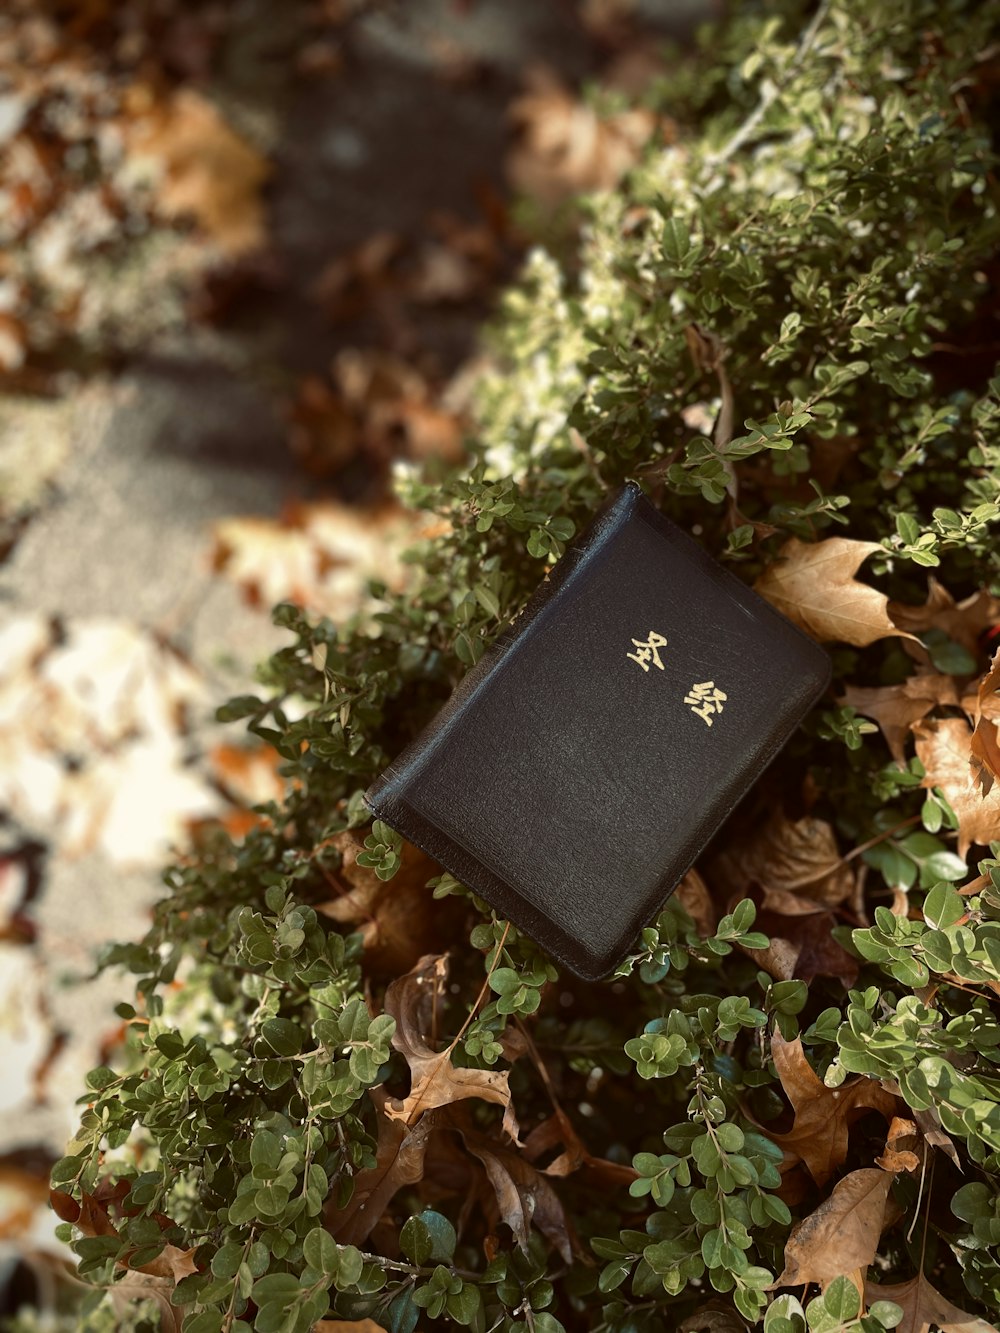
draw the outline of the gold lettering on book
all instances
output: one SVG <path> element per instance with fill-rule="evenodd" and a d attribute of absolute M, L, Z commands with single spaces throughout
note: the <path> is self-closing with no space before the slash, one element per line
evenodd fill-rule
<path fill-rule="evenodd" d="M 659 648 L 665 646 L 667 642 L 665 637 L 651 630 L 647 639 L 643 641 L 633 637 L 632 642 L 638 651 L 634 653 L 626 653 L 627 657 L 640 665 L 644 672 L 648 673 L 650 660 L 661 670 L 665 669 L 658 652 Z"/>
<path fill-rule="evenodd" d="M 709 681 L 695 684 L 684 698 L 684 702 L 690 705 L 693 712 L 702 717 L 709 727 L 713 723 L 712 713 L 721 713 L 723 703 L 727 698 L 726 693 L 715 687 L 714 681 Z"/>

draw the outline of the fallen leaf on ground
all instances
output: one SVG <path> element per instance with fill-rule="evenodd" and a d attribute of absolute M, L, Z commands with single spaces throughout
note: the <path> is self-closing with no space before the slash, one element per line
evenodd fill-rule
<path fill-rule="evenodd" d="M 134 88 L 130 101 L 131 122 L 126 140 L 134 165 L 149 164 L 152 169 L 156 202 L 160 212 L 171 220 L 192 216 L 224 254 L 231 257 L 262 245 L 267 237 L 261 191 L 271 169 L 264 156 L 229 126 L 216 106 L 192 88 L 178 88 L 165 101 L 157 100 L 148 88 Z"/>
<path fill-rule="evenodd" d="M 382 609 L 382 604 L 365 594 L 367 579 L 380 578 L 396 591 L 401 591 L 412 571 L 399 560 L 400 551 L 417 535 L 417 519 L 394 503 L 368 509 L 332 502 L 290 506 L 279 520 L 254 517 L 224 519 L 213 526 L 212 568 L 234 581 L 252 606 L 269 607 L 279 601 L 290 600 L 310 611 L 340 621 L 354 613 Z"/>
<path fill-rule="evenodd" d="M 392 982 L 386 990 L 384 1008 L 397 1022 L 392 1044 L 405 1057 L 411 1073 L 411 1091 L 404 1100 L 389 1099 L 385 1109 L 388 1118 L 412 1124 L 428 1110 L 468 1098 L 477 1098 L 505 1107 L 504 1123 L 516 1141 L 517 1135 L 507 1071 L 455 1067 L 451 1061 L 449 1048 L 436 1052 L 429 1043 L 435 1031 L 438 1004 L 444 999 L 447 968 L 446 955 L 424 955 L 410 972 Z"/>
<path fill-rule="evenodd" d="M 888 613 L 888 597 L 853 577 L 866 556 L 885 550 L 878 543 L 835 537 L 811 544 L 792 537 L 779 551 L 776 559 L 755 582 L 754 589 L 794 623 L 820 641 L 835 640 L 863 647 L 884 637 L 896 635 L 915 637 L 894 623 Z"/>
<path fill-rule="evenodd" d="M 836 702 L 840 705 L 852 707 L 857 712 L 877 722 L 895 760 L 902 766 L 906 763 L 905 748 L 912 726 L 937 706 L 959 706 L 958 691 L 953 677 L 937 673 L 918 673 L 895 685 L 872 687 L 848 686 Z"/>
<path fill-rule="evenodd" d="M 0 633 L 0 803 L 27 828 L 45 827 L 47 836 L 57 836 L 61 852 L 73 855 L 98 846 L 117 864 L 157 865 L 185 832 L 189 821 L 216 813 L 222 802 L 189 763 L 185 742 L 188 710 L 205 699 L 204 685 L 198 673 L 161 638 L 127 622 L 106 618 L 67 622 L 60 630 L 42 617 L 24 616 L 10 622 Z"/>
<path fill-rule="evenodd" d="M 971 744 L 973 735 L 972 729 L 964 718 L 926 719 L 914 726 L 917 756 L 926 770 L 920 784 L 928 788 L 939 787 L 958 818 L 957 854 L 964 860 L 973 842 L 986 846 L 992 840 L 1000 838 L 1000 787 L 995 786 L 985 795 L 976 784 Z"/>
<path fill-rule="evenodd" d="M 467 1149 L 480 1160 L 495 1194 L 501 1218 L 511 1229 L 520 1248 L 527 1252 L 530 1228 L 534 1226 L 553 1243 L 566 1263 L 572 1263 L 573 1249 L 569 1232 L 569 1223 L 559 1197 L 544 1176 L 518 1152 L 496 1140 L 462 1126 L 460 1131 Z"/>
<path fill-rule="evenodd" d="M 931 1333 L 932 1328 L 944 1333 L 996 1333 L 995 1326 L 955 1306 L 933 1287 L 922 1273 L 902 1284 L 887 1285 L 865 1282 L 864 1297 L 867 1304 L 871 1305 L 878 1301 L 892 1301 L 903 1309 L 903 1319 L 897 1327 L 900 1333 Z"/>
<path fill-rule="evenodd" d="M 221 743 L 211 748 L 207 756 L 208 772 L 236 808 L 222 817 L 232 837 L 240 837 L 250 828 L 260 824 L 262 817 L 252 814 L 251 807 L 272 802 L 280 802 L 287 793 L 290 783 L 278 771 L 285 761 L 271 745 L 261 742 L 256 744 L 238 745 Z"/>
<path fill-rule="evenodd" d="M 44 1077 L 58 1038 L 51 1021 L 46 993 L 49 983 L 46 972 L 35 950 L 22 944 L 3 941 L 0 945 L 0 1066 L 4 1072 L 0 1084 L 0 1112 L 26 1111 L 44 1095 Z"/>
<path fill-rule="evenodd" d="M 798 979 L 808 983 L 819 976 L 837 978 L 847 991 L 856 983 L 860 969 L 858 961 L 844 949 L 831 933 L 839 921 L 832 912 L 825 910 L 809 910 L 809 900 L 801 899 L 796 913 L 774 911 L 761 908 L 756 919 L 756 926 L 769 937 L 770 944 L 763 949 L 749 949 L 742 945 L 737 946 L 777 981 Z"/>
<path fill-rule="evenodd" d="M 874 1259 L 883 1227 L 892 1175 L 875 1168 L 866 1168 L 851 1173 L 838 1182 L 829 1198 L 810 1215 L 794 1227 L 786 1243 L 784 1255 L 785 1268 L 775 1282 L 776 1287 L 799 1286 L 813 1281 L 824 1288 L 836 1278 L 865 1270 Z"/>
<path fill-rule="evenodd" d="M 627 170 L 635 164 L 641 150 L 657 129 L 658 120 L 650 110 L 640 107 L 601 117 L 593 107 L 578 99 L 551 72 L 540 70 L 531 75 L 532 90 L 515 99 L 508 112 L 518 137 L 505 162 L 507 177 L 514 190 L 549 206 L 582 191 L 615 189 Z"/>
<path fill-rule="evenodd" d="M 789 1043 L 776 1031 L 771 1040 L 772 1057 L 783 1089 L 795 1113 L 793 1128 L 783 1135 L 765 1131 L 786 1153 L 785 1166 L 802 1161 L 818 1185 L 826 1183 L 847 1158 L 850 1124 L 872 1110 L 878 1111 L 891 1123 L 899 1101 L 875 1081 L 862 1076 L 831 1089 L 822 1082 L 808 1063 L 799 1036 Z"/>
<path fill-rule="evenodd" d="M 950 639 L 962 646 L 975 658 L 979 657 L 979 636 L 984 629 L 1000 621 L 1000 600 L 982 589 L 971 594 L 960 602 L 956 602 L 953 596 L 933 575 L 928 575 L 928 598 L 923 605 L 917 606 L 890 600 L 888 609 L 893 621 L 900 629 L 917 633 L 929 629 L 940 629 Z M 920 643 L 907 642 L 906 649 L 924 657 L 930 657 Z"/>

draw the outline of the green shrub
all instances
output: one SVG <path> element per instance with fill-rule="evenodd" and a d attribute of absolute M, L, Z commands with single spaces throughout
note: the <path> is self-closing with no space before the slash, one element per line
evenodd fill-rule
<path fill-rule="evenodd" d="M 106 1327 L 109 1283 L 195 1333 L 305 1333 L 315 1320 L 371 1318 L 394 1333 L 453 1324 L 494 1331 L 733 1329 L 763 1319 L 766 1331 L 945 1327 L 1000 1311 L 1000 1023 L 1000 818 L 955 808 L 954 786 L 899 733 L 900 764 L 849 692 L 901 687 L 918 670 L 938 683 L 923 713 L 949 718 L 986 669 L 975 638 L 997 611 L 1000 380 L 995 375 L 997 5 L 961 0 L 833 0 L 812 13 L 798 3 L 743 8 L 649 98 L 682 125 L 675 147 L 650 148 L 619 191 L 579 201 L 579 241 L 562 235 L 563 263 L 537 248 L 490 331 L 496 366 L 481 382 L 470 466 L 431 480 L 400 467 L 399 494 L 441 521 L 411 552 L 412 580 L 402 593 L 371 585 L 383 609 L 338 626 L 283 605 L 275 613 L 292 640 L 260 670 L 261 690 L 220 710 L 278 749 L 289 786 L 239 841 L 215 830 L 174 867 L 147 939 L 106 952 L 138 982 L 122 1066 L 92 1071 L 80 1131 L 53 1173 L 57 1205 L 93 1293 L 85 1319 Z M 812 881 L 848 874 L 854 895 L 810 902 L 823 941 L 740 873 L 740 856 L 763 856 L 760 831 L 734 824 L 729 855 L 707 867 L 715 913 L 693 879 L 644 932 L 615 978 L 589 987 L 560 974 L 534 944 L 367 814 L 360 793 L 442 704 L 605 495 L 625 477 L 639 478 L 661 508 L 748 581 L 764 574 L 788 541 L 845 537 L 884 606 L 924 606 L 928 565 L 959 603 L 932 600 L 909 641 L 893 626 L 831 642 L 835 684 L 768 774 L 768 790 L 789 798 L 771 833 L 784 843 L 807 827 L 833 851 Z M 349 886 L 362 894 L 375 937 L 323 909 Z M 794 966 L 781 962 L 781 939 L 800 948 Z"/>

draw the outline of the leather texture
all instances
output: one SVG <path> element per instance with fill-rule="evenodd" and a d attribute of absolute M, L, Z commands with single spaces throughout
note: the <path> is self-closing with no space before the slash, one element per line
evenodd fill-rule
<path fill-rule="evenodd" d="M 726 817 L 781 748 L 830 682 L 829 655 L 657 510 L 634 481 L 611 496 L 547 575 L 518 615 L 467 673 L 434 719 L 366 791 L 364 799 L 375 815 L 424 850 L 579 977 L 596 980 L 615 969 Z"/>

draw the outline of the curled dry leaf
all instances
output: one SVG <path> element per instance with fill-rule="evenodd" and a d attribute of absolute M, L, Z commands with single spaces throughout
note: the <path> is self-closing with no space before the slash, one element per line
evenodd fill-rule
<path fill-rule="evenodd" d="M 938 673 L 929 672 L 914 674 L 902 682 L 891 686 L 861 687 L 849 685 L 836 701 L 840 705 L 852 707 L 859 713 L 877 722 L 895 760 L 901 765 L 906 764 L 905 745 L 913 725 L 938 706 L 959 706 L 958 692 L 953 677 Z"/>
<path fill-rule="evenodd" d="M 920 1274 L 903 1284 L 885 1285 L 868 1282 L 864 1283 L 864 1299 L 869 1306 L 878 1301 L 892 1301 L 903 1309 L 903 1319 L 897 1327 L 904 1333 L 931 1333 L 932 1328 L 944 1333 L 996 1333 L 995 1326 L 966 1312 L 950 1302 Z"/>
<path fill-rule="evenodd" d="M 961 1168 L 957 1150 L 950 1136 L 943 1130 L 940 1115 L 934 1106 L 914 1112 L 914 1118 L 921 1132 L 926 1143 L 941 1150 L 960 1171 Z"/>
<path fill-rule="evenodd" d="M 814 1282 L 825 1288 L 835 1278 L 863 1271 L 874 1260 L 886 1216 L 888 1196 L 893 1176 L 874 1167 L 853 1171 L 837 1183 L 829 1198 L 813 1213 L 794 1227 L 785 1245 L 785 1267 L 775 1283 L 775 1287 L 796 1286 Z"/>
<path fill-rule="evenodd" d="M 873 1080 L 863 1077 L 846 1082 L 838 1088 L 829 1088 L 819 1078 L 808 1063 L 799 1036 L 789 1043 L 776 1031 L 771 1040 L 772 1057 L 783 1089 L 796 1114 L 792 1129 L 783 1135 L 764 1130 L 785 1152 L 785 1168 L 801 1161 L 819 1186 L 826 1183 L 847 1158 L 850 1125 L 871 1110 L 879 1111 L 891 1124 L 899 1100 Z"/>
<path fill-rule="evenodd" d="M 468 1098 L 477 1098 L 505 1107 L 504 1125 L 516 1143 L 518 1130 L 512 1104 L 507 1071 L 455 1067 L 450 1060 L 451 1047 L 436 1052 L 430 1044 L 436 1031 L 438 1003 L 443 999 L 448 968 L 446 955 L 424 955 L 411 971 L 391 983 L 386 991 L 384 1009 L 397 1021 L 392 1043 L 404 1056 L 411 1071 L 411 1091 L 404 1100 L 390 1099 L 384 1108 L 388 1117 L 411 1125 L 429 1110 Z"/>
<path fill-rule="evenodd" d="M 153 1299 L 160 1313 L 162 1333 L 180 1333 L 184 1310 L 171 1304 L 170 1297 L 177 1284 L 187 1277 L 199 1271 L 194 1259 L 198 1246 L 185 1250 L 168 1243 L 154 1260 L 134 1268 L 127 1263 L 128 1256 L 116 1260 L 116 1267 L 124 1273 L 110 1288 L 112 1302 L 117 1312 L 123 1314 L 138 1301 Z M 102 1236 L 117 1237 L 119 1233 L 108 1212 L 111 1200 L 119 1201 L 128 1188 L 126 1182 L 119 1182 L 102 1196 L 83 1193 L 79 1202 L 67 1193 L 56 1190 L 50 1191 L 50 1202 L 53 1210 L 61 1220 L 70 1222 L 88 1237 Z M 161 1225 L 170 1225 L 169 1219 L 160 1215 L 154 1215 Z"/>
<path fill-rule="evenodd" d="M 192 216 L 228 258 L 262 246 L 266 236 L 261 190 L 271 170 L 265 158 L 229 126 L 213 103 L 191 88 L 178 88 L 166 100 L 157 100 L 148 88 L 134 88 L 130 100 L 131 121 L 127 135 L 128 150 L 134 167 L 151 164 L 155 178 L 155 195 L 159 211 L 171 220 Z"/>
<path fill-rule="evenodd" d="M 965 860 L 969 848 L 974 842 L 986 846 L 991 840 L 1000 838 L 1000 787 L 993 785 L 987 795 L 976 784 L 972 748 L 973 730 L 964 718 L 941 719 L 925 719 L 913 727 L 916 740 L 916 752 L 926 772 L 920 785 L 930 788 L 939 788 L 954 811 L 958 821 L 957 853 Z"/>
<path fill-rule="evenodd" d="M 921 1158 L 914 1149 L 920 1146 L 920 1135 L 916 1124 L 907 1118 L 894 1116 L 890 1125 L 884 1151 L 875 1161 L 884 1170 L 891 1173 L 911 1172 L 920 1169 Z"/>
<path fill-rule="evenodd" d="M 776 559 L 755 582 L 754 589 L 794 623 L 819 641 L 835 640 L 863 647 L 887 636 L 914 637 L 910 631 L 895 624 L 888 613 L 888 597 L 853 576 L 865 558 L 884 549 L 877 543 L 836 537 L 809 544 L 793 537 L 781 548 Z"/>

